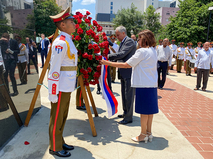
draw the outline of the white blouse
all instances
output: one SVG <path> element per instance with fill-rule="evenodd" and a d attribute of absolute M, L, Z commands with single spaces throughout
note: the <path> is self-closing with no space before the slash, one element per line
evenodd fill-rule
<path fill-rule="evenodd" d="M 134 87 L 150 88 L 157 87 L 157 81 L 158 77 L 157 70 L 157 54 L 154 48 L 152 47 L 148 48 L 141 48 L 137 50 L 136 51 L 136 52 L 126 63 L 132 66 L 132 73 L 131 82 L 131 86 Z"/>

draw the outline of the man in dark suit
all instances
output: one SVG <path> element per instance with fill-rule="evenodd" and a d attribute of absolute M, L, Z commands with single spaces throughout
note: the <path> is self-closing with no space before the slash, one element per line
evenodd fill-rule
<path fill-rule="evenodd" d="M 41 39 L 38 49 L 39 53 L 41 54 L 42 66 L 41 68 L 43 68 L 44 64 L 44 56 L 46 60 L 48 48 L 49 42 L 46 38 L 45 40 L 45 35 L 43 34 L 41 34 L 42 41 Z"/>
<path fill-rule="evenodd" d="M 121 124 L 125 124 L 132 123 L 133 109 L 134 94 L 134 90 L 131 86 L 131 80 L 132 68 L 119 68 L 118 71 L 119 69 L 121 80 L 121 89 L 122 97 L 123 111 L 124 111 L 122 115 L 119 115 L 117 116 L 124 119 L 118 123 Z M 134 40 L 128 37 L 126 33 L 126 28 L 122 26 L 120 26 L 116 28 L 116 33 L 115 31 L 118 40 L 121 41 L 119 49 L 117 53 L 113 54 L 109 54 L 108 57 L 109 60 L 116 60 L 119 62 L 125 62 L 134 55 L 134 54 L 136 50 L 136 46 Z"/>
<path fill-rule="evenodd" d="M 14 93 L 12 94 L 11 95 L 11 96 L 15 96 L 18 95 L 17 85 L 16 80 L 14 74 L 15 76 L 15 70 L 18 58 L 18 55 L 20 52 L 18 44 L 16 40 L 10 39 L 10 37 L 8 33 L 3 33 L 1 40 L 0 38 L 0 43 L 2 54 L 4 60 L 5 68 L 6 70 L 4 74 L 4 78 L 7 88 L 9 92 L 8 75 L 9 73 L 10 80 L 11 80 Z"/>

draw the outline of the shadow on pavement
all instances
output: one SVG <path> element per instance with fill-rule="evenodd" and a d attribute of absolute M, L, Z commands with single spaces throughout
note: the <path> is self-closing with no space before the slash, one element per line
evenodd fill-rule
<path fill-rule="evenodd" d="M 176 89 L 164 88 L 163 89 L 163 90 L 172 91 L 176 91 Z"/>

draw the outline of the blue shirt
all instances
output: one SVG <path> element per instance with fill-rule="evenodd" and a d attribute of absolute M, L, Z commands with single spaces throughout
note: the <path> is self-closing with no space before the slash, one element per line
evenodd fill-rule
<path fill-rule="evenodd" d="M 195 67 L 202 69 L 210 69 L 210 62 L 212 65 L 212 69 L 213 67 L 213 52 L 209 50 L 205 51 L 207 50 L 201 49 L 203 50 L 199 50 L 197 58 L 195 63 Z"/>

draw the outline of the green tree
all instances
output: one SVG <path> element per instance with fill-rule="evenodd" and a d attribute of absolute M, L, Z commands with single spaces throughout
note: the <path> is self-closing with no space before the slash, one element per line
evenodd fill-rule
<path fill-rule="evenodd" d="M 183 42 L 188 43 L 186 42 L 191 42 L 196 45 L 197 42 L 200 41 L 205 42 L 206 40 L 208 23 L 209 15 L 210 11 L 208 11 L 208 7 L 213 6 L 213 2 L 209 3 L 205 5 L 204 3 L 198 2 L 195 0 L 186 0 L 184 1 L 180 1 L 180 6 L 179 4 L 180 10 L 176 13 L 178 13 L 176 17 L 170 17 L 170 19 L 171 23 L 167 24 L 166 29 L 170 39 L 176 39 L 177 42 Z M 213 37 L 213 21 L 211 21 L 210 28 L 210 32 L 209 37 Z"/>
<path fill-rule="evenodd" d="M 130 31 L 133 30 L 134 34 L 138 34 L 142 29 L 143 27 L 143 20 L 144 20 L 143 16 L 141 12 L 137 10 L 137 7 L 132 3 L 130 8 L 118 10 L 118 11 L 115 18 L 113 19 L 113 23 L 115 28 L 121 25 L 125 27 L 126 27 L 127 31 L 127 35 L 130 36 Z"/>
<path fill-rule="evenodd" d="M 144 23 L 144 27 L 142 28 L 147 29 L 148 29 L 152 31 L 155 35 L 162 29 L 162 26 L 159 20 L 160 19 L 160 15 L 159 13 L 155 13 L 155 8 L 151 5 L 145 10 L 147 11 L 143 13 L 145 14 L 143 14 L 145 22 Z"/>
<path fill-rule="evenodd" d="M 34 0 L 34 11 L 35 23 L 35 27 L 37 35 L 43 33 L 47 36 L 48 36 L 54 33 L 56 29 L 56 27 L 55 25 L 49 16 L 58 14 L 61 10 L 61 8 L 57 6 L 55 0 Z"/>
<path fill-rule="evenodd" d="M 6 17 L 2 19 L 0 19 L 0 37 L 1 37 L 3 33 L 7 32 L 8 33 L 12 33 L 12 28 L 6 24 L 8 24 L 8 20 Z"/>

